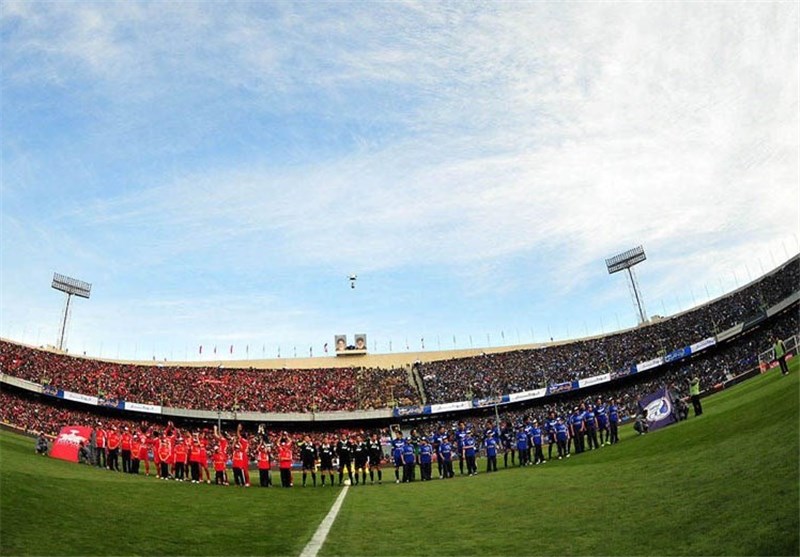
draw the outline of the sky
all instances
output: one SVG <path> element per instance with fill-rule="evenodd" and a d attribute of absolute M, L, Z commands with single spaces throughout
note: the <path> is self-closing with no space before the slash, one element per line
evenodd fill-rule
<path fill-rule="evenodd" d="M 637 324 L 625 274 L 607 275 L 605 258 L 642 244 L 648 259 L 635 268 L 648 315 L 670 315 L 707 301 L 754 279 L 800 251 L 799 5 L 795 2 L 416 2 L 2 2 L 0 12 L 0 337 L 38 345 L 57 344 L 65 296 L 49 287 L 54 271 L 92 283 L 91 299 L 74 299 L 66 345 L 71 352 L 103 357 L 176 360 L 224 357 L 321 356 L 336 334 L 366 333 L 371 352 L 391 352 L 511 345 L 605 333 Z"/>

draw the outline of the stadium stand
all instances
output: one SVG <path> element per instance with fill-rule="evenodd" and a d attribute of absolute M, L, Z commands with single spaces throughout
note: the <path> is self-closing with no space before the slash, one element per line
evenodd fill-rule
<path fill-rule="evenodd" d="M 435 361 L 420 364 L 418 370 L 422 376 L 428 404 L 442 403 L 508 394 L 619 370 L 658 355 L 662 355 L 717 334 L 756 315 L 795 292 L 800 284 L 800 259 L 795 257 L 780 268 L 759 280 L 724 297 L 681 314 L 634 329 L 606 336 L 540 348 L 489 354 L 479 357 Z"/>
<path fill-rule="evenodd" d="M 418 403 L 420 394 L 408 383 L 406 371 L 400 369 L 336 368 L 305 370 L 289 369 L 255 370 L 228 369 L 217 367 L 193 367 L 121 364 L 64 355 L 31 348 L 0 340 L 0 363 L 4 372 L 18 378 L 79 393 L 187 409 L 200 409 L 248 412 L 293 412 L 365 410 Z"/>

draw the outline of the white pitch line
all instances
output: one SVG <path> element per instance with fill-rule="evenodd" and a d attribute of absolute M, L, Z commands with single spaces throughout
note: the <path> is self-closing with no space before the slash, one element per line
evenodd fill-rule
<path fill-rule="evenodd" d="M 315 533 L 302 552 L 299 557 L 316 557 L 324 542 L 336 518 L 344 500 L 349 486 L 345 485 L 326 516 L 318 527 Z"/>

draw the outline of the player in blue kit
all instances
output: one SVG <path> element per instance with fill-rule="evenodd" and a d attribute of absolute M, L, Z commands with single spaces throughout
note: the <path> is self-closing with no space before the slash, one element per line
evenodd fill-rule
<path fill-rule="evenodd" d="M 415 478 L 416 456 L 413 444 L 410 439 L 406 439 L 402 449 L 403 469 L 403 483 L 413 482 Z"/>
<path fill-rule="evenodd" d="M 557 420 L 555 412 L 552 410 L 548 413 L 548 417 L 545 422 L 544 427 L 548 440 L 548 460 L 551 460 L 552 458 L 553 447 L 557 445 L 556 436 L 556 424 Z"/>
<path fill-rule="evenodd" d="M 534 419 L 531 430 L 531 437 L 534 449 L 533 460 L 534 465 L 546 462 L 543 455 L 542 445 L 543 443 L 543 430 L 539 425 L 538 420 Z"/>
<path fill-rule="evenodd" d="M 493 471 L 497 472 L 497 447 L 498 443 L 494 436 L 484 438 L 484 444 L 486 452 L 487 460 L 487 473 Z"/>
<path fill-rule="evenodd" d="M 584 429 L 583 416 L 583 412 L 577 407 L 575 407 L 572 414 L 569 419 L 570 431 L 570 435 L 574 449 L 576 455 L 584 452 L 583 440 Z M 568 448 L 568 454 L 569 452 L 569 446 Z"/>
<path fill-rule="evenodd" d="M 444 476 L 444 472 L 440 449 L 442 443 L 447 437 L 447 433 L 444 426 L 440 425 L 437 432 L 432 436 L 432 445 L 434 453 L 436 456 L 438 473 L 441 480 Z"/>
<path fill-rule="evenodd" d="M 564 418 L 559 416 L 556 421 L 555 428 L 555 433 L 558 452 L 558 459 L 560 460 L 564 457 L 568 458 L 570 455 L 567 445 L 569 430 Z"/>
<path fill-rule="evenodd" d="M 589 450 L 599 448 L 599 445 L 597 435 L 597 422 L 595 413 L 592 405 L 588 404 L 583 414 L 585 437 Z"/>
<path fill-rule="evenodd" d="M 476 455 L 476 445 L 475 440 L 472 436 L 471 431 L 467 431 L 467 433 L 463 440 L 463 457 L 466 462 L 467 468 L 467 472 L 469 476 L 474 476 L 477 474 Z"/>
<path fill-rule="evenodd" d="M 442 461 L 443 477 L 445 479 L 453 478 L 454 474 L 452 462 L 452 452 L 453 448 L 451 436 L 446 436 L 440 441 L 439 457 Z"/>
<path fill-rule="evenodd" d="M 431 481 L 433 450 L 432 446 L 428 441 L 427 437 L 422 437 L 419 449 L 420 473 L 421 481 Z"/>
<path fill-rule="evenodd" d="M 462 420 L 458 424 L 458 428 L 455 433 L 455 438 L 456 446 L 459 462 L 460 475 L 464 475 L 464 440 L 467 435 L 466 425 Z"/>
<path fill-rule="evenodd" d="M 610 439 L 609 435 L 607 407 L 603 403 L 601 398 L 598 397 L 594 409 L 597 422 L 600 446 L 605 446 Z"/>
<path fill-rule="evenodd" d="M 484 432 L 484 439 L 489 437 L 493 437 L 497 441 L 499 447 L 500 436 L 501 432 L 499 426 L 495 426 L 492 419 L 487 420 Z"/>
<path fill-rule="evenodd" d="M 609 401 L 608 411 L 609 431 L 610 436 L 609 441 L 610 444 L 615 444 L 619 442 L 618 432 L 619 418 L 619 411 L 614 399 L 612 397 Z"/>
<path fill-rule="evenodd" d="M 515 463 L 515 448 L 514 450 L 515 434 L 512 426 L 509 421 L 504 421 L 501 430 L 501 440 L 504 457 L 504 468 L 507 468 L 508 464 L 509 453 L 511 457 L 512 467 Z"/>
<path fill-rule="evenodd" d="M 403 466 L 403 449 L 405 445 L 405 441 L 400 430 L 395 430 L 395 437 L 391 442 L 391 446 L 393 462 L 394 463 L 396 483 L 400 483 L 400 470 Z"/>
<path fill-rule="evenodd" d="M 523 429 L 528 437 L 528 447 L 525 456 L 525 462 L 527 466 L 532 465 L 531 452 L 532 427 L 531 418 L 527 415 L 524 419 Z"/>
<path fill-rule="evenodd" d="M 517 429 L 516 438 L 516 447 L 519 459 L 519 466 L 526 466 L 527 462 L 526 457 L 529 452 L 529 439 L 523 425 L 519 425 Z"/>

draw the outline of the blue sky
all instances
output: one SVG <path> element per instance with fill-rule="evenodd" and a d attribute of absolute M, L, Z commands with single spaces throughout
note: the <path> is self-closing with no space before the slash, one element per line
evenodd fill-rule
<path fill-rule="evenodd" d="M 606 275 L 604 258 L 643 243 L 649 259 L 637 269 L 648 314 L 671 314 L 741 285 L 797 252 L 800 197 L 798 95 L 798 5 L 794 3 L 470 3 L 458 2 L 216 3 L 7 2 L 0 6 L 2 247 L 0 336 L 35 344 L 55 344 L 64 297 L 49 287 L 53 271 L 93 282 L 92 299 L 76 301 L 68 335 L 70 351 L 113 357 L 196 359 L 198 345 L 260 356 L 320 354 L 335 333 L 368 333 L 371 351 L 414 349 L 462 347 L 522 343 L 592 334 L 633 325 L 636 318 L 623 275 Z M 349 289 L 348 274 L 358 273 L 358 288 Z"/>

